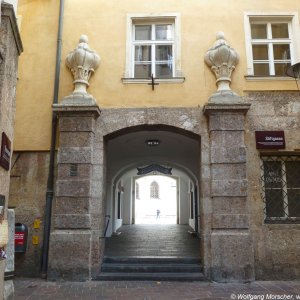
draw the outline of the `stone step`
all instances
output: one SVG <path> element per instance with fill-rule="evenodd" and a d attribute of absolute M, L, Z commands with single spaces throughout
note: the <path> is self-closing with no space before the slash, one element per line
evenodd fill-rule
<path fill-rule="evenodd" d="M 182 264 L 200 264 L 201 262 L 200 258 L 196 257 L 188 257 L 166 256 L 123 256 L 125 257 L 119 256 L 104 256 L 103 261 L 103 263 L 107 263 L 132 264 Z"/>
<path fill-rule="evenodd" d="M 101 268 L 101 272 L 127 272 L 156 273 L 162 273 L 166 272 L 170 273 L 174 272 L 175 273 L 194 273 L 201 272 L 202 268 L 200 264 L 173 263 L 154 263 L 150 264 L 140 263 L 141 264 L 133 263 L 103 263 Z"/>
<path fill-rule="evenodd" d="M 145 281 L 149 280 L 150 281 L 205 281 L 207 280 L 202 273 L 146 273 L 132 272 L 130 273 L 100 273 L 96 278 L 95 276 L 94 280 L 107 281 L 128 281 L 132 280 Z"/>
<path fill-rule="evenodd" d="M 101 268 L 101 273 L 93 280 L 139 280 L 174 281 L 195 281 L 206 280 L 202 272 L 202 267 L 200 263 L 200 258 L 194 257 L 175 257 L 171 256 L 169 257 L 159 256 L 161 257 L 143 256 L 126 257 L 116 256 L 105 256 Z"/>

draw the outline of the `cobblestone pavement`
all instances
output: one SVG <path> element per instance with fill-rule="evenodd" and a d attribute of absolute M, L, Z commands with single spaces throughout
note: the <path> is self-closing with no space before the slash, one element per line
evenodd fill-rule
<path fill-rule="evenodd" d="M 114 281 L 67 282 L 49 282 L 38 279 L 15 279 L 15 300 L 41 300 L 45 299 L 58 300 L 72 300 L 76 299 L 93 300 L 99 299 L 104 300 L 110 299 L 117 300 L 186 300 L 196 300 L 211 299 L 215 300 L 224 299 L 244 299 L 251 300 L 257 299 L 261 300 L 270 299 L 300 299 L 300 281 L 258 281 L 246 284 L 220 284 L 208 282 L 154 282 L 148 281 L 144 282 L 140 281 Z"/>

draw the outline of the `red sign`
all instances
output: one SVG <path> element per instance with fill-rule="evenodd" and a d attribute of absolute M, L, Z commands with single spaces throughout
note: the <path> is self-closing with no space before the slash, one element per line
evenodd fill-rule
<path fill-rule="evenodd" d="M 1 148 L 0 159 L 0 166 L 2 166 L 5 170 L 9 170 L 10 166 L 11 150 L 11 142 L 5 133 L 3 131 L 2 136 Z"/>
<path fill-rule="evenodd" d="M 25 232 L 15 232 L 15 246 L 23 246 L 25 242 Z"/>
<path fill-rule="evenodd" d="M 285 140 L 284 131 L 255 131 L 256 143 L 256 149 L 285 149 Z"/>

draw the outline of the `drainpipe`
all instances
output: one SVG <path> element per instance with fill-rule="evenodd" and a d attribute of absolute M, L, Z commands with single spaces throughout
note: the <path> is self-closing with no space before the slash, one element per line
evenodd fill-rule
<path fill-rule="evenodd" d="M 48 264 L 49 244 L 50 237 L 51 223 L 52 204 L 54 196 L 54 178 L 55 156 L 56 137 L 57 127 L 57 118 L 56 114 L 52 111 L 52 126 L 51 139 L 50 156 L 48 176 L 47 184 L 46 199 L 46 203 L 44 221 L 43 243 L 42 252 L 41 273 L 42 279 L 47 277 Z M 60 75 L 61 53 L 62 47 L 62 34 L 63 24 L 64 4 L 65 0 L 60 0 L 59 17 L 58 31 L 57 42 L 56 57 L 55 78 L 54 87 L 53 104 L 57 104 L 58 102 L 59 81 Z"/>

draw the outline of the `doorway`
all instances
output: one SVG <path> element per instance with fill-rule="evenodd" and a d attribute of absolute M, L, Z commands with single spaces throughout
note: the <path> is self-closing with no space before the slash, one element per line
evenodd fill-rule
<path fill-rule="evenodd" d="M 198 205 L 199 199 L 196 192 L 199 187 L 200 145 L 200 136 L 182 129 L 164 125 L 145 125 L 122 129 L 105 137 L 107 174 L 106 207 L 106 215 L 110 215 L 110 222 L 107 229 L 105 255 L 133 253 L 144 256 L 150 253 L 156 253 L 162 257 L 164 253 L 168 256 L 191 253 L 199 253 L 200 243 L 199 239 L 193 240 L 190 231 L 194 237 L 200 233 Z M 182 239 L 186 241 L 182 244 L 171 243 L 171 240 L 178 240 Z M 151 247 L 143 245 L 151 241 Z M 144 235 L 149 231 L 149 236 Z M 191 239 L 191 243 L 185 242 Z"/>
<path fill-rule="evenodd" d="M 134 224 L 178 224 L 178 190 L 177 179 L 169 176 L 159 175 L 149 175 L 135 180 L 135 196 L 133 208 L 134 221 L 135 220 Z"/>

